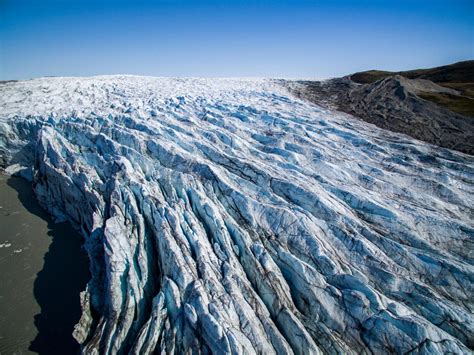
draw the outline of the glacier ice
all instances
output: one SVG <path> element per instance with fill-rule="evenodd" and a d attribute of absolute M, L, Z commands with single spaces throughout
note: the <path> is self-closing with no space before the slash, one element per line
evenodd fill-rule
<path fill-rule="evenodd" d="M 0 164 L 8 171 L 32 180 L 37 199 L 57 220 L 69 220 L 83 233 L 93 276 L 81 297 L 83 315 L 74 333 L 84 353 L 148 353 L 152 352 L 233 353 L 470 353 L 474 347 L 473 246 L 474 157 L 385 131 L 350 116 L 322 108 L 290 95 L 282 81 L 259 79 L 180 79 L 127 76 L 107 76 L 88 78 L 43 78 L 0 85 Z"/>

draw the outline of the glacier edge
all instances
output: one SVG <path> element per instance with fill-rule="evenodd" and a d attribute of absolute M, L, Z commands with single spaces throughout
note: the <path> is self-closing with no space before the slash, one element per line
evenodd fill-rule
<path fill-rule="evenodd" d="M 385 131 L 347 116 L 298 100 L 275 80 L 213 79 L 175 79 L 120 76 L 85 78 L 47 78 L 1 85 L 0 161 L 7 171 L 31 178 L 38 201 L 56 218 L 70 220 L 84 235 L 93 277 L 82 297 L 84 313 L 75 331 L 84 353 L 149 353 L 153 351 L 207 353 L 406 353 L 470 353 L 474 347 L 473 286 L 473 235 L 474 158 Z"/>

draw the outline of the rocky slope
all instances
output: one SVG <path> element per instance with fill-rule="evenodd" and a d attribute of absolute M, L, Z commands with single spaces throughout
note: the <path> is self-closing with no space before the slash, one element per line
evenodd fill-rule
<path fill-rule="evenodd" d="M 297 84 L 290 82 L 288 84 L 296 95 L 321 105 L 334 108 L 351 114 L 377 126 L 391 131 L 403 133 L 415 138 L 443 147 L 474 155 L 474 118 L 459 114 L 425 99 L 429 98 L 460 97 L 460 93 L 454 89 L 442 86 L 426 79 L 408 79 L 399 75 L 395 75 L 367 84 L 359 84 L 353 81 L 349 77 L 320 81 L 302 81 Z M 455 99 L 451 99 L 450 105 L 452 105 Z M 464 100 L 472 101 L 467 96 Z"/>
<path fill-rule="evenodd" d="M 116 76 L 88 78 L 48 78 L 0 85 L 0 158 L 7 171 L 31 178 L 39 202 L 58 219 L 68 219 L 82 232 L 91 262 L 92 279 L 83 295 L 83 316 L 74 333 L 84 353 L 124 354 L 153 352 L 240 353 L 469 353 L 474 346 L 473 247 L 474 158 L 391 133 L 339 113 L 297 99 L 277 82 L 268 80 L 167 79 Z"/>
<path fill-rule="evenodd" d="M 447 65 L 425 69 L 419 69 L 395 72 L 376 70 L 372 70 L 360 72 L 349 75 L 349 78 L 354 82 L 363 84 L 370 83 L 392 76 L 399 75 L 409 79 L 425 79 L 441 85 L 449 87 L 455 83 L 470 83 L 470 84 L 474 83 L 474 60 L 468 60 Z"/>
<path fill-rule="evenodd" d="M 434 82 L 436 86 L 451 89 L 447 91 L 443 90 L 430 90 L 426 92 L 422 90 L 416 93 L 418 96 L 425 100 L 433 102 L 438 105 L 461 115 L 470 117 L 474 117 L 474 60 L 469 60 L 438 67 L 397 72 L 392 72 L 376 70 L 371 70 L 352 74 L 347 77 L 354 82 L 361 84 L 368 84 L 392 76 L 398 75 L 408 79 L 422 79 L 423 82 Z"/>

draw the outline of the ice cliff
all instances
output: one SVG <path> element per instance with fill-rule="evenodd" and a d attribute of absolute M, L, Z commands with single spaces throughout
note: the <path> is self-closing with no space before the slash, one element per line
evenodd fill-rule
<path fill-rule="evenodd" d="M 82 297 L 83 315 L 74 333 L 84 353 L 124 354 L 167 353 L 260 353 L 264 354 L 371 353 L 471 353 L 474 346 L 474 245 L 474 157 L 429 145 L 297 99 L 279 81 L 227 79 L 173 79 L 121 76 L 85 78 L 47 78 L 0 84 L 0 163 L 8 171 L 31 179 L 39 202 L 59 220 L 69 220 L 82 232 L 91 263 L 92 278 Z"/>

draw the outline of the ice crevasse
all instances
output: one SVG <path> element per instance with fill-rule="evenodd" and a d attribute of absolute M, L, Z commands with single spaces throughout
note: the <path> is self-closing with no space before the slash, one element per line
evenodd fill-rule
<path fill-rule="evenodd" d="M 0 84 L 0 164 L 10 173 L 30 178 L 40 204 L 58 220 L 69 220 L 83 235 L 93 277 L 81 295 L 83 314 L 73 333 L 86 354 L 203 353 L 263 354 L 372 353 L 471 353 L 474 346 L 473 286 L 474 272 L 474 158 L 380 129 L 343 114 L 292 97 L 286 87 L 295 83 L 266 79 L 179 79 L 126 76 L 107 76 L 87 78 L 46 78 Z"/>

